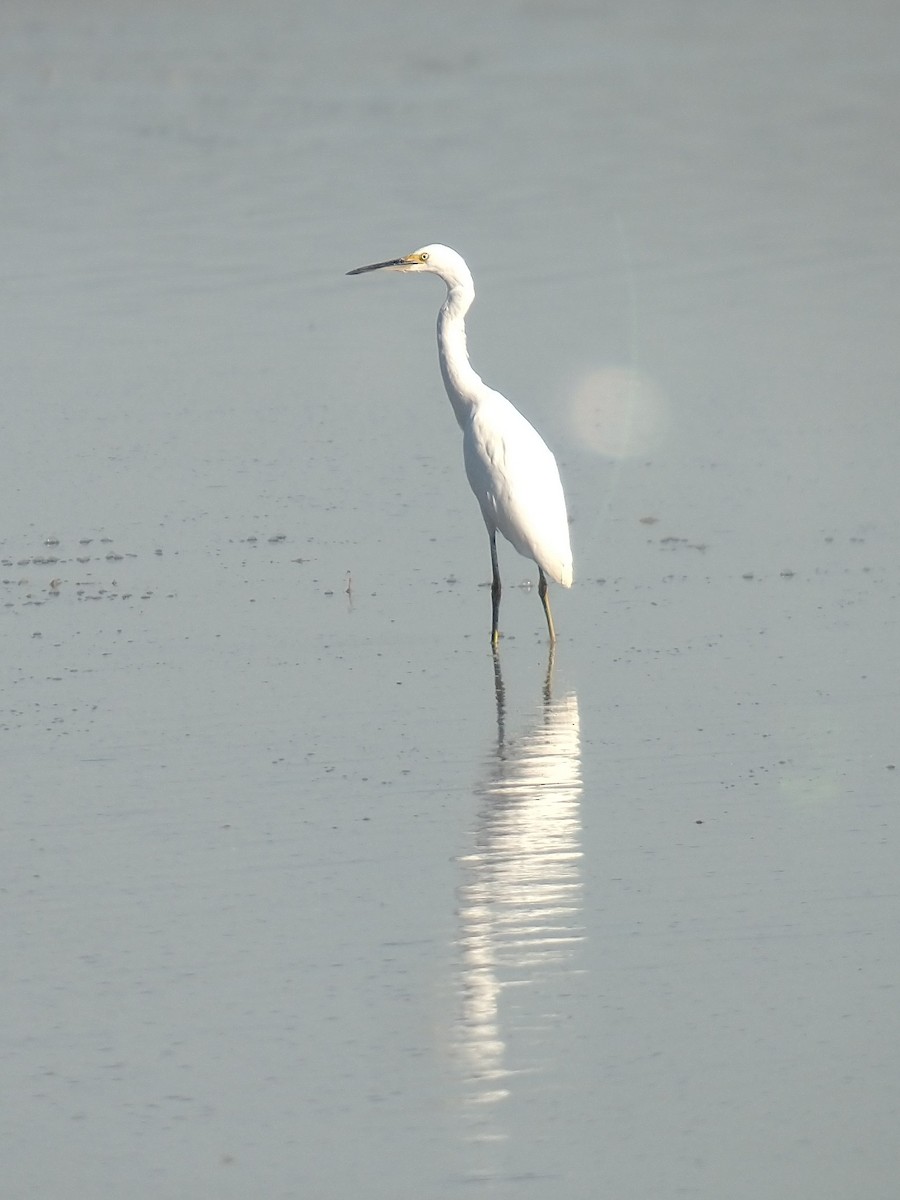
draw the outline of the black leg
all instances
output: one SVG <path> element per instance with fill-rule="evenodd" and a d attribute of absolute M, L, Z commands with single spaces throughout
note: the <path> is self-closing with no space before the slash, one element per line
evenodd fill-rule
<path fill-rule="evenodd" d="M 551 646 L 555 644 L 556 638 L 549 602 L 547 581 L 542 568 L 539 567 L 539 593 L 546 617 L 550 641 Z"/>
<path fill-rule="evenodd" d="M 492 585 L 491 589 L 492 603 L 492 620 L 491 645 L 496 648 L 499 640 L 499 611 L 501 592 L 501 585 L 496 544 L 496 530 L 489 531 L 492 567 Z"/>

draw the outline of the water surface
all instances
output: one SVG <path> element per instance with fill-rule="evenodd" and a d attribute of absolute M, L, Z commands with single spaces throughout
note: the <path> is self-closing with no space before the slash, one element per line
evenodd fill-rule
<path fill-rule="evenodd" d="M 0 458 L 3 637 L 0 713 L 4 766 L 4 1174 L 9 1198 L 218 1196 L 692 1198 L 894 1197 L 898 1098 L 898 536 L 896 18 L 882 5 L 494 5 L 432 10 L 394 0 L 363 10 L 331 5 L 64 5 L 8 5 L 0 45 L 5 419 Z M 438 282 L 343 273 L 436 239 L 460 249 L 476 275 L 469 344 L 476 368 L 524 409 L 557 451 L 570 505 L 577 586 L 553 597 L 560 643 L 550 664 L 532 566 L 505 546 L 501 656 L 489 654 L 489 551 L 434 358 Z"/>

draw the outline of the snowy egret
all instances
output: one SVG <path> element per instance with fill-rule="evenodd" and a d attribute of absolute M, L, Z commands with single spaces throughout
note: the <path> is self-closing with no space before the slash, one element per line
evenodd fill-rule
<path fill-rule="evenodd" d="M 490 540 L 492 571 L 492 646 L 497 648 L 501 585 L 495 536 L 498 529 L 520 554 L 535 561 L 539 571 L 539 590 L 552 646 L 556 639 L 548 595 L 547 576 L 566 588 L 572 586 L 573 568 L 566 504 L 555 457 L 535 429 L 505 397 L 485 384 L 469 363 L 464 319 L 475 298 L 473 279 L 465 261 L 455 250 L 433 243 L 404 257 L 363 266 L 348 272 L 349 276 L 379 270 L 436 274 L 445 284 L 448 292 L 438 314 L 437 333 L 440 367 L 445 387 L 463 436 L 464 463 L 469 483 L 480 505 Z"/>

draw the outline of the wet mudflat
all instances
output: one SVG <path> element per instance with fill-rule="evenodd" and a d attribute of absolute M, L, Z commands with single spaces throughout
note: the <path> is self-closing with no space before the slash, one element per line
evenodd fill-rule
<path fill-rule="evenodd" d="M 4 765 L 4 1176 L 9 1197 L 548 1197 L 892 1197 L 896 1188 L 898 739 L 897 264 L 893 19 L 880 8 L 690 6 L 676 20 L 665 5 L 596 15 L 573 6 L 308 11 L 278 4 L 200 7 L 13 6 L 4 19 L 0 97 L 10 116 L 1 212 L 6 273 L 0 556 L 0 735 Z M 489 552 L 434 359 L 435 280 L 344 278 L 344 270 L 442 240 L 466 254 L 479 288 L 468 339 L 475 367 L 532 417 L 558 454 L 571 509 L 576 587 L 553 597 L 560 642 L 551 661 L 531 565 L 502 547 L 504 640 L 490 655 Z"/>

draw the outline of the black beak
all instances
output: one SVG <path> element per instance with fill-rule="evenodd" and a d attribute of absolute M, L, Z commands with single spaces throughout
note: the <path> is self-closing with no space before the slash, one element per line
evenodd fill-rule
<path fill-rule="evenodd" d="M 356 275 L 380 269 L 399 266 L 404 264 L 406 260 L 402 258 L 376 263 L 364 266 L 348 271 L 346 275 Z"/>

